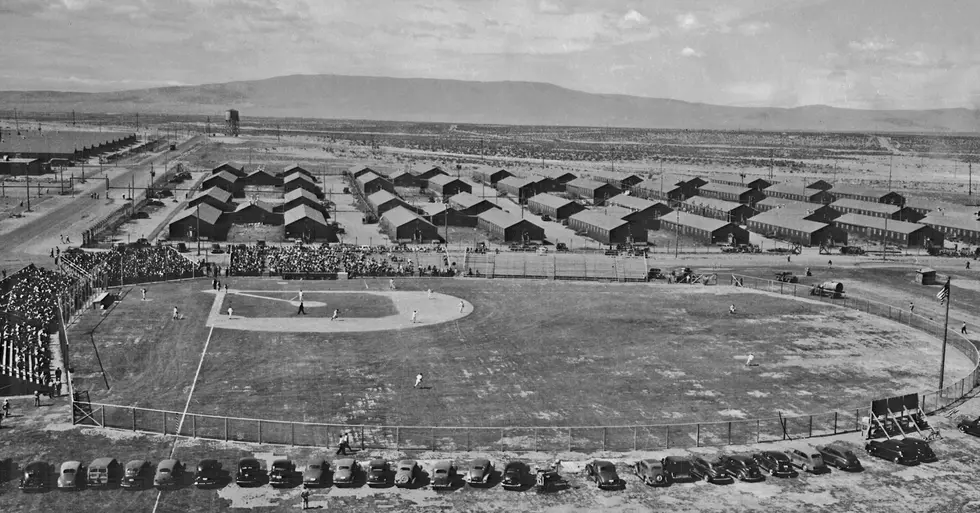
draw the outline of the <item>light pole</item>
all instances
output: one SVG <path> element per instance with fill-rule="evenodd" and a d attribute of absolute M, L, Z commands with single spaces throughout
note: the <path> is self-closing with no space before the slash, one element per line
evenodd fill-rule
<path fill-rule="evenodd" d="M 201 252 L 200 241 L 200 202 L 196 206 L 196 219 L 197 227 L 196 231 L 197 245 L 197 256 L 200 256 Z"/>

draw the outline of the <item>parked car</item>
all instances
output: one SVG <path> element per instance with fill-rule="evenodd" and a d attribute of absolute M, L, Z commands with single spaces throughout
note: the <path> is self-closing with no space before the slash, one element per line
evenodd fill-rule
<path fill-rule="evenodd" d="M 556 251 L 559 252 L 567 252 L 570 250 L 569 249 L 566 243 L 562 242 L 558 242 L 557 244 L 556 242 Z"/>
<path fill-rule="evenodd" d="M 790 457 L 784 452 L 772 450 L 768 450 L 754 455 L 753 458 L 759 467 L 771 476 L 792 476 L 795 472 Z"/>
<path fill-rule="evenodd" d="M 225 252 L 224 251 L 218 243 L 213 243 L 211 247 L 211 251 L 209 251 L 213 254 L 222 254 Z"/>
<path fill-rule="evenodd" d="M 179 485 L 183 478 L 183 466 L 179 460 L 175 459 L 167 459 L 162 461 L 158 464 L 154 478 L 154 486 L 159 489 L 164 489 L 173 488 Z"/>
<path fill-rule="evenodd" d="M 494 467 L 491 461 L 485 458 L 477 458 L 470 461 L 467 465 L 467 470 L 464 476 L 464 481 L 472 486 L 485 485 L 489 484 L 491 478 L 494 471 Z"/>
<path fill-rule="evenodd" d="M 415 460 L 406 459 L 398 462 L 397 469 L 394 481 L 395 486 L 400 488 L 413 486 L 418 483 L 421 478 L 422 473 L 421 468 Z"/>
<path fill-rule="evenodd" d="M 107 488 L 120 481 L 122 468 L 116 459 L 107 457 L 102 457 L 95 460 L 88 466 L 87 473 L 87 481 L 86 483 L 89 488 Z"/>
<path fill-rule="evenodd" d="M 662 462 L 654 459 L 645 459 L 635 462 L 632 467 L 634 474 L 639 477 L 644 484 L 652 486 L 665 486 L 670 484 Z"/>
<path fill-rule="evenodd" d="M 962 432 L 974 436 L 980 437 L 980 417 L 974 419 L 963 419 L 957 424 L 957 428 Z"/>
<path fill-rule="evenodd" d="M 132 460 L 127 463 L 124 468 L 123 477 L 120 484 L 121 487 L 129 489 L 141 489 L 145 488 L 152 478 L 151 475 L 151 463 L 145 460 Z"/>
<path fill-rule="evenodd" d="M 794 467 L 798 467 L 804 472 L 816 473 L 829 471 L 820 454 L 817 450 L 811 447 L 805 446 L 804 447 L 792 448 L 787 452 Z"/>
<path fill-rule="evenodd" d="M 198 465 L 194 481 L 194 485 L 199 488 L 219 486 L 222 472 L 222 464 L 216 460 L 212 459 L 204 459 Z"/>
<path fill-rule="evenodd" d="M 296 472 L 295 465 L 291 460 L 283 458 L 275 460 L 272 464 L 269 474 L 269 482 L 272 487 L 280 487 L 291 486 Z"/>
<path fill-rule="evenodd" d="M 902 445 L 898 440 L 892 439 L 887 440 L 872 440 L 866 443 L 865 448 L 866 452 L 872 456 L 891 461 L 896 464 L 915 465 L 919 463 L 918 458 L 918 452 L 913 448 Z"/>
<path fill-rule="evenodd" d="M 360 467 L 357 461 L 352 458 L 344 458 L 335 461 L 336 468 L 334 472 L 333 480 L 334 486 L 351 486 L 355 484 L 360 471 Z"/>
<path fill-rule="evenodd" d="M 366 474 L 366 482 L 368 486 L 388 486 L 388 478 L 390 471 L 390 463 L 383 459 L 374 459 L 369 462 Z"/>
<path fill-rule="evenodd" d="M 82 488 L 85 483 L 85 470 L 80 461 L 68 461 L 62 463 L 57 481 L 57 488 L 61 490 L 77 490 Z"/>
<path fill-rule="evenodd" d="M 523 488 L 529 479 L 530 471 L 529 467 L 525 462 L 515 460 L 507 463 L 503 471 L 501 485 L 504 489 L 515 490 Z"/>
<path fill-rule="evenodd" d="M 317 459 L 308 464 L 303 473 L 303 486 L 308 488 L 326 486 L 328 482 L 329 472 L 329 466 L 324 459 Z"/>
<path fill-rule="evenodd" d="M 938 458 L 928 443 L 928 442 L 918 438 L 911 437 L 902 439 L 900 442 L 903 446 L 914 450 L 916 454 L 917 458 L 920 463 L 929 463 L 938 461 Z"/>
<path fill-rule="evenodd" d="M 751 456 L 745 455 L 736 455 L 727 457 L 724 464 L 725 468 L 730 475 L 734 478 L 744 482 L 757 482 L 765 480 L 764 474 Z"/>
<path fill-rule="evenodd" d="M 254 458 L 246 457 L 239 460 L 237 467 L 236 484 L 239 486 L 255 486 L 263 484 L 265 477 L 266 477 L 260 461 Z"/>
<path fill-rule="evenodd" d="M 725 483 L 734 481 L 732 477 L 725 468 L 724 461 L 721 457 L 714 459 L 708 459 L 700 456 L 696 456 L 691 459 L 692 473 L 692 477 L 708 482 L 719 483 Z"/>
<path fill-rule="evenodd" d="M 545 222 L 549 222 L 553 220 L 552 219 L 550 215 L 546 214 L 542 214 L 541 216 L 541 220 Z"/>
<path fill-rule="evenodd" d="M 861 463 L 853 452 L 845 447 L 834 444 L 815 447 L 821 455 L 823 460 L 826 465 L 835 467 L 840 470 L 855 471 L 862 469 Z"/>
<path fill-rule="evenodd" d="M 41 492 L 46 491 L 49 487 L 49 481 L 51 468 L 48 463 L 41 461 L 30 462 L 24 469 L 19 485 L 20 489 L 25 492 Z"/>
<path fill-rule="evenodd" d="M 431 487 L 434 489 L 442 489 L 451 488 L 453 485 L 457 475 L 457 470 L 455 465 L 450 461 L 438 461 L 433 467 L 431 478 Z"/>
<path fill-rule="evenodd" d="M 665 474 L 671 483 L 683 480 L 693 480 L 691 460 L 689 458 L 678 456 L 667 456 L 661 460 Z"/>
<path fill-rule="evenodd" d="M 594 482 L 599 489 L 607 489 L 618 488 L 622 484 L 617 472 L 614 464 L 608 461 L 602 460 L 595 460 L 586 465 L 585 470 L 587 477 Z"/>

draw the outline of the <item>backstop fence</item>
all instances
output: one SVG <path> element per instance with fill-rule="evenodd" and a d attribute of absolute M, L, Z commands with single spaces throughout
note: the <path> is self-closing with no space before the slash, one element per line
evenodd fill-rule
<path fill-rule="evenodd" d="M 870 410 L 865 406 L 812 414 L 704 422 L 621 426 L 406 426 L 360 425 L 298 422 L 208 415 L 97 403 L 72 397 L 72 422 L 76 424 L 195 438 L 281 445 L 326 447 L 335 445 L 343 433 L 353 433 L 355 445 L 364 449 L 464 451 L 508 450 L 513 451 L 619 451 L 664 449 L 677 447 L 738 445 L 815 437 L 859 431 Z M 911 315 L 900 308 L 860 298 L 813 296 L 808 286 L 732 274 L 731 284 L 761 291 L 817 300 L 893 320 L 941 338 L 945 327 L 916 315 Z M 942 389 L 918 393 L 920 408 L 928 414 L 943 409 L 968 394 L 978 384 L 980 355 L 974 344 L 951 329 L 947 334 L 949 342 L 974 362 L 973 371 Z"/>

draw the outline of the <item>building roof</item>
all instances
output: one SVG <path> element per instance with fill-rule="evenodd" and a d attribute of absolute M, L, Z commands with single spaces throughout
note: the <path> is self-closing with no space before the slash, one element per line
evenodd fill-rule
<path fill-rule="evenodd" d="M 297 171 L 309 173 L 310 172 L 306 169 L 302 167 L 297 164 L 292 164 L 285 167 L 284 166 L 283 172 L 284 174 L 288 174 L 290 172 L 295 170 Z"/>
<path fill-rule="evenodd" d="M 551 179 L 567 178 L 571 180 L 576 178 L 579 176 L 570 172 L 558 170 L 542 169 L 535 169 L 531 172 L 544 177 L 553 178 Z"/>
<path fill-rule="evenodd" d="M 607 216 L 632 221 L 637 211 L 632 210 L 632 209 L 620 206 L 611 206 L 607 205 L 596 209 L 596 210 Z"/>
<path fill-rule="evenodd" d="M 765 194 L 780 193 L 799 194 L 803 195 L 808 193 L 804 182 L 800 181 L 801 182 L 782 182 L 774 184 L 764 190 Z"/>
<path fill-rule="evenodd" d="M 475 195 L 471 193 L 462 192 L 449 197 L 449 202 L 456 204 L 465 209 L 472 207 L 482 202 L 489 200 Z"/>
<path fill-rule="evenodd" d="M 406 176 L 406 175 L 414 178 L 416 176 L 404 170 L 395 170 L 388 175 L 389 180 L 394 180 L 394 179 L 402 176 Z"/>
<path fill-rule="evenodd" d="M 766 206 L 774 208 L 782 209 L 786 212 L 808 212 L 807 216 L 821 208 L 825 208 L 829 205 L 814 203 L 769 196 L 756 203 L 757 206 Z"/>
<path fill-rule="evenodd" d="M 430 185 L 434 184 L 440 186 L 444 186 L 450 183 L 457 181 L 462 181 L 454 177 L 447 175 L 436 175 L 427 180 Z"/>
<path fill-rule="evenodd" d="M 121 140 L 135 135 L 131 133 L 116 132 L 50 131 L 39 132 L 35 131 L 24 130 L 21 135 L 12 134 L 4 137 L 0 144 L 0 153 L 28 153 L 69 154 L 89 148 L 93 148 L 108 143 Z"/>
<path fill-rule="evenodd" d="M 728 212 L 740 207 L 744 207 L 746 206 L 740 203 L 713 198 L 698 196 L 694 196 L 684 201 L 685 204 L 701 206 L 721 211 Z"/>
<path fill-rule="evenodd" d="M 205 190 L 192 197 L 191 201 L 198 199 L 205 196 L 210 196 L 224 203 L 226 203 L 230 201 L 232 197 L 231 193 L 223 189 L 216 187 L 212 187 Z"/>
<path fill-rule="evenodd" d="M 830 204 L 831 207 L 848 208 L 858 209 L 886 214 L 893 214 L 902 208 L 894 205 L 876 202 L 846 198 L 840 198 Z"/>
<path fill-rule="evenodd" d="M 213 168 L 212 171 L 220 169 L 224 167 L 228 167 L 241 171 L 243 170 L 243 166 L 234 164 L 230 162 L 222 162 Z"/>
<path fill-rule="evenodd" d="M 429 222 L 422 218 L 416 213 L 404 207 L 398 206 L 385 212 L 381 217 L 395 227 L 399 227 L 412 222 L 418 222 L 433 226 Z"/>
<path fill-rule="evenodd" d="M 235 212 L 237 213 L 252 207 L 258 208 L 263 210 L 271 214 L 273 211 L 273 206 L 267 203 L 260 200 L 256 200 L 258 201 L 253 201 L 241 203 L 236 207 Z"/>
<path fill-rule="evenodd" d="M 247 174 L 247 177 L 251 177 L 259 174 L 263 174 L 273 178 L 275 178 L 273 174 L 268 171 L 263 167 L 260 167 Z"/>
<path fill-rule="evenodd" d="M 326 226 L 326 222 L 321 212 L 306 205 L 298 205 L 284 213 L 284 224 L 289 225 L 304 219 L 308 219 L 321 225 Z"/>
<path fill-rule="evenodd" d="M 622 206 L 629 209 L 637 211 L 644 210 L 654 207 L 658 204 L 662 204 L 662 203 L 623 193 L 608 199 L 606 203 L 610 204 Z"/>
<path fill-rule="evenodd" d="M 39 161 L 39 159 L 33 158 L 8 158 L 4 157 L 6 158 L 0 159 L 0 162 L 26 164 Z"/>
<path fill-rule="evenodd" d="M 298 188 L 285 193 L 284 200 L 285 202 L 289 202 L 302 197 L 305 197 L 315 202 L 319 203 L 319 200 L 315 194 L 305 189 L 301 188 Z"/>
<path fill-rule="evenodd" d="M 203 183 L 206 183 L 215 179 L 218 178 L 225 180 L 233 184 L 238 180 L 237 176 L 229 172 L 223 170 L 213 174 L 205 179 Z"/>
<path fill-rule="evenodd" d="M 424 203 L 419 208 L 428 216 L 436 215 L 450 209 L 447 205 L 443 203 Z"/>
<path fill-rule="evenodd" d="M 378 179 L 385 180 L 385 178 L 377 174 L 372 171 L 360 175 L 356 179 L 356 181 L 362 184 L 362 185 Z"/>
<path fill-rule="evenodd" d="M 369 204 L 377 206 L 386 203 L 390 201 L 395 201 L 404 202 L 402 199 L 387 191 L 381 190 L 370 195 L 366 198 Z"/>
<path fill-rule="evenodd" d="M 222 211 L 208 204 L 204 203 L 197 206 L 188 208 L 178 214 L 172 219 L 170 224 L 174 223 L 189 217 L 196 217 L 199 211 L 201 221 L 211 225 L 215 225 L 223 213 Z"/>
<path fill-rule="evenodd" d="M 284 184 L 288 184 L 290 183 L 299 181 L 307 183 L 311 185 L 315 185 L 314 180 L 309 176 L 303 173 L 294 173 L 289 175 L 284 178 Z"/>
<path fill-rule="evenodd" d="M 497 182 L 498 185 L 505 185 L 517 188 L 521 188 L 529 186 L 532 186 L 536 183 L 531 180 L 515 176 L 509 176 Z"/>
<path fill-rule="evenodd" d="M 603 182 L 582 178 L 577 178 L 567 183 L 567 187 L 574 187 L 581 188 L 594 191 L 600 188 L 605 187 L 616 187 L 612 185 L 604 182 Z"/>
<path fill-rule="evenodd" d="M 560 208 L 577 202 L 573 200 L 550 194 L 544 193 L 540 193 L 530 197 L 528 201 L 540 204 L 550 208 Z"/>
<path fill-rule="evenodd" d="M 505 229 L 525 221 L 531 223 L 527 219 L 523 219 L 519 216 L 512 214 L 501 209 L 491 209 L 479 214 L 477 217 Z"/>
<path fill-rule="evenodd" d="M 753 189 L 743 186 L 737 186 L 710 182 L 699 187 L 699 191 L 705 191 L 716 192 L 739 195 L 751 192 Z"/>
<path fill-rule="evenodd" d="M 584 210 L 573 215 L 569 219 L 576 220 L 595 227 L 608 230 L 612 230 L 630 224 L 620 217 L 606 214 L 601 210 Z"/>
<path fill-rule="evenodd" d="M 803 219 L 794 215 L 802 215 L 802 212 L 789 213 L 781 209 L 776 209 L 758 214 L 748 220 L 752 222 L 756 222 L 772 226 L 805 232 L 806 233 L 813 233 L 821 229 L 826 228 L 830 224 Z"/>
<path fill-rule="evenodd" d="M 678 223 L 683 226 L 687 226 L 698 229 L 710 232 L 714 232 L 725 227 L 734 224 L 727 221 L 713 218 L 704 217 L 686 212 L 674 211 L 668 215 L 661 217 L 661 222 Z"/>
<path fill-rule="evenodd" d="M 836 187 L 830 191 L 837 194 L 842 194 L 855 195 L 880 198 L 893 193 L 893 191 L 888 191 L 887 189 L 883 189 L 849 184 L 842 184 L 838 187 Z"/>
<path fill-rule="evenodd" d="M 632 188 L 635 190 L 656 191 L 660 191 L 662 186 L 665 193 L 679 188 L 682 186 L 676 183 L 671 183 L 671 180 L 665 180 L 661 185 L 660 178 L 655 178 L 657 179 L 645 180 Z"/>
<path fill-rule="evenodd" d="M 980 223 L 975 216 L 969 214 L 957 213 L 947 213 L 946 215 L 936 212 L 930 212 L 927 216 L 918 222 L 921 224 L 932 225 L 971 231 L 980 231 Z"/>
<path fill-rule="evenodd" d="M 847 224 L 885 230 L 887 225 L 887 230 L 892 232 L 908 234 L 926 227 L 924 224 L 893 220 L 886 218 L 850 213 L 846 213 L 833 221 L 836 223 Z"/>

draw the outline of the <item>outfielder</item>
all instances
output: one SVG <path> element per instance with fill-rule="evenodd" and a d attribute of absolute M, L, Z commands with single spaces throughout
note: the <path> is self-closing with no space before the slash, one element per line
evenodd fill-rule
<path fill-rule="evenodd" d="M 417 317 L 418 313 L 417 310 L 413 310 L 411 322 L 414 323 L 418 322 L 417 321 Z"/>
<path fill-rule="evenodd" d="M 423 375 L 422 373 L 418 373 L 416 377 L 416 381 L 414 387 L 412 388 L 418 388 L 421 384 L 423 379 Z"/>

